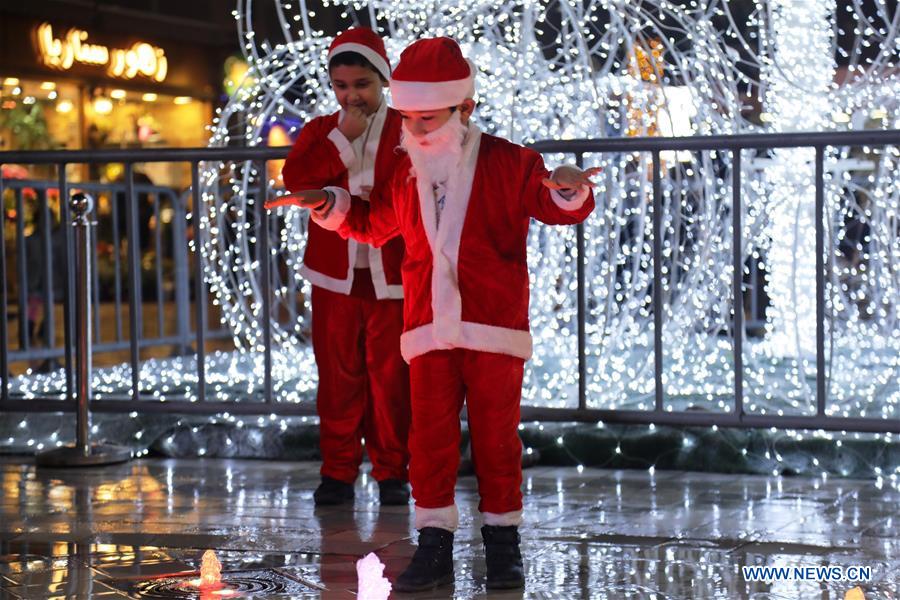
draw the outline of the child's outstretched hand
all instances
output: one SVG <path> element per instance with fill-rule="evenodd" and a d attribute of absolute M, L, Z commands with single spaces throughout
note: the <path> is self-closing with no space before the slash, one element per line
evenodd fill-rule
<path fill-rule="evenodd" d="M 326 208 L 329 202 L 330 198 L 326 190 L 306 190 L 290 194 L 280 196 L 266 201 L 264 207 L 269 210 L 282 206 L 297 206 L 315 211 L 320 211 Z"/>
<path fill-rule="evenodd" d="M 582 186 L 592 187 L 596 185 L 590 178 L 598 174 L 602 171 L 602 167 L 595 167 L 587 169 L 583 171 L 575 167 L 563 165 L 557 168 L 550 178 L 543 179 L 544 186 L 555 190 L 580 188 Z"/>

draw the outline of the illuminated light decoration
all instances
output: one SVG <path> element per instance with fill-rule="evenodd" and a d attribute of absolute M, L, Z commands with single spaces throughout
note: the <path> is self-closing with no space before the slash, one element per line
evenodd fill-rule
<path fill-rule="evenodd" d="M 767 324 L 769 347 L 774 354 L 814 366 L 816 353 L 816 306 L 815 295 L 816 265 L 814 151 L 810 148 L 786 148 L 773 150 L 774 159 L 762 174 L 767 182 L 774 182 L 768 200 L 770 214 L 768 232 L 772 241 L 768 249 L 769 291 L 771 316 Z M 796 2 L 788 0 L 770 0 L 772 45 L 775 60 L 765 63 L 761 78 L 765 86 L 764 105 L 773 118 L 770 129 L 780 132 L 821 130 L 833 111 L 829 93 L 834 84 L 833 29 L 829 19 L 835 8 L 835 0 Z"/>
<path fill-rule="evenodd" d="M 510 3 L 499 10 L 496 2 L 481 1 L 459 8 L 423 12 L 416 2 L 337 3 L 336 11 L 347 13 L 349 21 L 383 23 L 388 53 L 395 59 L 406 45 L 425 34 L 454 36 L 479 69 L 476 119 L 485 130 L 524 143 L 540 139 L 584 137 L 654 133 L 657 122 L 692 132 L 733 133 L 740 130 L 740 108 L 730 59 L 709 19 L 696 20 L 679 8 L 666 5 L 658 17 L 630 2 L 590 3 L 587 7 L 567 8 L 559 25 L 546 21 L 544 3 Z M 308 341 L 308 287 L 298 272 L 305 245 L 307 216 L 301 211 L 282 211 L 270 234 L 271 256 L 259 257 L 257 220 L 259 179 L 255 164 L 207 165 L 201 183 L 200 241 L 207 280 L 240 349 L 262 352 L 262 318 L 270 319 L 275 363 L 311 353 Z M 652 391 L 652 316 L 646 308 L 652 282 L 649 164 L 645 157 L 617 154 L 587 159 L 606 168 L 597 193 L 606 200 L 586 226 L 590 311 L 588 316 L 590 397 L 594 406 L 609 406 L 631 397 L 646 409 L 643 399 Z M 285 43 L 259 41 L 253 30 L 253 2 L 241 2 L 235 14 L 250 69 L 247 82 L 217 116 L 210 144 L 261 144 L 270 126 L 288 116 L 299 123 L 338 108 L 328 85 L 326 58 L 330 38 L 310 25 L 304 3 L 275 4 Z M 530 405 L 571 406 L 576 388 L 576 303 L 574 295 L 574 228 L 533 227 L 529 246 L 532 291 L 531 320 L 536 352 L 528 367 L 523 402 Z M 690 189 L 704 189 L 705 203 L 690 218 L 667 214 L 667 246 L 692 245 L 691 253 L 726 259 L 730 256 L 729 222 L 715 202 L 729 190 L 722 179 L 703 176 L 721 162 L 714 152 L 698 153 L 699 165 L 669 164 L 673 180 L 665 193 L 677 197 Z M 666 337 L 677 339 L 730 289 L 730 271 L 712 273 L 696 268 L 687 283 L 701 298 L 669 295 L 689 313 Z M 269 258 L 273 292 L 271 315 L 262 315 L 260 261 Z M 700 39 L 687 49 L 670 39 L 670 27 L 692 32 Z M 719 233 L 686 241 L 678 223 Z M 586 25 L 599 10 L 613 17 L 608 27 Z M 685 104 L 698 107 L 687 122 L 680 111 Z M 661 64 L 663 53 L 680 57 L 676 65 Z M 678 95 L 677 114 L 668 104 Z M 646 123 L 633 116 L 643 111 Z"/>
<path fill-rule="evenodd" d="M 224 65 L 224 74 L 223 87 L 226 93 L 230 96 L 234 96 L 238 89 L 244 86 L 249 87 L 249 67 L 247 61 L 241 56 L 234 55 L 227 58 Z"/>
<path fill-rule="evenodd" d="M 896 299 L 900 297 L 900 233 L 896 226 L 900 194 L 898 187 L 898 147 L 827 147 L 824 153 L 825 331 L 827 414 L 845 417 L 897 418 L 900 399 L 900 315 Z M 759 95 L 763 102 L 765 131 L 891 129 L 900 127 L 898 118 L 880 119 L 878 113 L 898 115 L 900 82 L 896 53 L 900 39 L 896 25 L 898 13 L 880 1 L 868 5 L 856 0 L 845 6 L 851 26 L 837 21 L 835 0 L 800 2 L 756 0 L 748 34 L 731 27 L 728 34 L 748 55 L 757 56 Z M 772 303 L 766 315 L 765 340 L 745 345 L 745 387 L 751 412 L 815 413 L 816 305 L 815 301 L 814 156 L 812 149 L 778 149 L 769 156 L 750 159 L 745 199 L 760 208 L 747 208 L 765 223 L 751 258 L 768 269 L 767 294 Z M 728 2 L 719 2 L 718 13 L 728 16 Z"/>
<path fill-rule="evenodd" d="M 207 401 L 239 401 L 262 394 L 262 381 L 258 376 L 263 364 L 262 356 L 255 354 L 217 351 L 207 355 L 205 360 L 207 391 Z M 163 359 L 149 359 L 141 362 L 139 376 L 142 386 L 155 401 L 185 401 L 196 402 L 197 368 L 196 355 Z M 304 378 L 297 379 L 297 374 L 316 369 L 311 355 L 300 357 L 292 364 L 276 365 L 273 374 L 273 393 L 277 401 L 290 403 L 313 402 L 317 385 Z M 10 397 L 26 400 L 38 397 L 46 398 L 65 399 L 66 380 L 63 369 L 47 373 L 36 373 L 30 370 L 23 374 L 10 379 Z M 110 367 L 94 368 L 91 378 L 93 397 L 98 400 L 124 399 L 130 396 L 131 374 L 130 365 L 123 364 Z"/>
<path fill-rule="evenodd" d="M 477 121 L 485 130 L 521 142 L 554 138 L 718 134 L 761 130 L 741 116 L 740 93 L 749 85 L 761 86 L 768 129 L 776 131 L 797 107 L 777 100 L 791 85 L 800 90 L 802 78 L 781 76 L 782 88 L 770 75 L 833 40 L 827 33 L 811 46 L 788 34 L 776 45 L 777 10 L 769 21 L 762 2 L 752 20 L 760 30 L 749 54 L 743 31 L 731 26 L 720 36 L 722 17 L 732 19 L 727 3 L 690 11 L 665 2 L 641 3 L 603 1 L 560 7 L 558 18 L 549 19 L 546 2 L 478 2 L 426 12 L 415 2 L 336 3 L 349 22 L 379 22 L 391 57 L 413 40 L 426 35 L 454 36 L 479 68 Z M 733 402 L 733 341 L 721 333 L 733 330 L 730 155 L 722 152 L 663 153 L 663 375 L 668 411 L 698 406 L 713 411 L 729 411 Z M 652 283 L 652 189 L 649 156 L 610 154 L 586 159 L 605 168 L 595 192 L 602 202 L 584 227 L 586 241 L 588 402 L 591 407 L 650 409 L 654 387 Z M 337 109 L 328 85 L 325 57 L 330 38 L 311 26 L 304 2 L 274 5 L 285 36 L 283 43 L 258 40 L 253 29 L 253 1 L 245 0 L 234 13 L 250 68 L 246 81 L 216 119 L 210 145 L 261 144 L 269 127 L 286 116 L 301 122 Z M 260 184 L 254 164 L 226 165 L 204 170 L 199 238 L 206 261 L 206 275 L 240 349 L 262 351 L 262 310 L 256 198 Z M 522 402 L 540 406 L 572 406 L 577 392 L 574 229 L 534 226 L 528 248 L 531 271 L 531 327 L 536 351 L 528 366 Z M 807 327 L 777 308 L 767 314 L 766 340 L 745 339 L 745 408 L 751 412 L 795 413 L 813 410 L 806 352 L 776 353 L 778 336 Z M 308 354 L 308 288 L 298 271 L 305 243 L 306 213 L 284 210 L 269 237 L 271 245 L 273 355 L 277 362 Z M 780 189 L 790 189 L 779 172 L 803 179 L 804 170 L 794 163 L 772 170 L 765 159 L 747 154 L 743 179 L 743 256 L 746 264 L 780 260 L 771 242 Z M 898 352 L 885 352 L 858 371 L 858 354 L 832 367 L 833 395 L 856 403 L 833 402 L 828 409 L 844 415 L 863 414 L 875 404 L 883 416 L 896 416 Z M 899 296 L 896 271 L 898 243 L 885 202 L 881 218 L 879 270 L 866 269 L 872 300 Z M 848 335 L 863 348 L 879 344 L 887 351 L 898 347 L 896 312 L 879 300 L 884 318 Z M 884 63 L 875 87 L 858 78 L 842 97 L 866 97 L 865 90 L 882 89 L 876 106 L 896 107 L 896 83 Z M 870 186 L 874 194 L 897 194 L 890 166 L 898 155 L 890 149 Z M 829 153 L 828 206 L 836 209 L 834 175 L 847 161 Z M 828 6 L 805 2 L 798 10 L 824 15 L 815 26 L 828 22 Z M 756 59 L 762 81 L 751 80 L 739 64 Z M 832 110 L 818 109 L 829 121 L 803 123 L 809 129 L 833 128 Z M 832 90 L 827 99 L 839 113 L 854 113 Z M 768 287 L 770 295 L 784 294 L 786 281 L 774 277 Z M 809 58 L 818 79 L 830 76 L 820 59 Z M 840 235 L 840 219 L 832 218 L 828 238 Z M 886 49 L 896 45 L 896 37 L 880 41 Z M 836 268 L 829 281 L 850 275 Z M 860 303 L 848 298 L 838 304 L 845 307 Z M 721 40 L 738 39 L 730 48 Z"/>
<path fill-rule="evenodd" d="M 103 97 L 102 96 L 94 99 L 93 104 L 93 110 L 98 114 L 105 115 L 111 113 L 113 109 L 113 104 L 109 98 Z"/>
<path fill-rule="evenodd" d="M 140 75 L 158 82 L 164 81 L 168 71 L 168 60 L 163 49 L 144 42 L 136 42 L 129 49 L 113 48 L 88 42 L 89 33 L 80 29 L 71 29 L 61 38 L 54 37 L 53 26 L 48 23 L 43 23 L 37 27 L 35 34 L 35 45 L 40 58 L 46 66 L 61 70 L 69 70 L 77 63 L 93 66 L 105 66 L 110 76 L 127 79 L 132 79 Z"/>
<path fill-rule="evenodd" d="M 721 134 L 789 129 L 784 98 L 822 76 L 803 69 L 804 60 L 819 68 L 825 59 L 809 55 L 826 45 L 776 35 L 782 4 L 757 2 L 747 31 L 724 0 L 689 9 L 658 2 L 588 1 L 576 7 L 555 4 L 551 19 L 545 2 L 474 2 L 425 12 L 414 2 L 338 3 L 330 7 L 346 14 L 346 22 L 380 22 L 393 61 L 410 40 L 426 35 L 454 35 L 479 67 L 477 120 L 484 129 L 523 143 L 538 139 L 661 134 Z M 899 152 L 891 147 L 826 150 L 826 314 L 830 415 L 896 418 L 900 392 L 900 334 L 897 299 L 900 295 Z M 307 403 L 316 392 L 315 367 L 308 341 L 308 288 L 297 272 L 305 241 L 305 216 L 301 210 L 279 212 L 270 234 L 271 256 L 258 256 L 259 174 L 252 163 L 202 164 L 200 202 L 193 206 L 206 279 L 241 352 L 207 356 L 208 401 L 259 397 L 263 382 L 262 319 L 272 323 L 275 400 Z M 730 154 L 713 152 L 664 154 L 663 274 L 665 410 L 693 408 L 723 412 L 733 408 L 733 381 Z M 606 170 L 597 178 L 598 208 L 586 224 L 588 405 L 592 408 L 653 408 L 652 213 L 649 156 L 609 154 L 585 157 Z M 243 0 L 234 13 L 250 68 L 246 77 L 211 129 L 211 146 L 260 145 L 274 125 L 289 117 L 299 122 L 336 109 L 323 64 L 330 37 L 311 25 L 305 3 L 274 4 L 285 40 L 261 41 L 255 36 L 251 0 Z M 523 390 L 524 405 L 573 407 L 577 391 L 574 229 L 533 226 L 528 251 L 532 277 L 531 316 L 535 347 Z M 816 106 L 812 129 L 898 128 L 900 81 L 894 53 L 900 38 L 881 2 L 871 16 L 854 0 L 849 61 L 840 84 L 826 87 L 827 108 Z M 773 338 L 794 326 L 778 306 L 768 312 L 764 335 L 744 331 L 744 409 L 755 414 L 808 414 L 815 411 L 812 372 L 801 351 L 774 349 Z M 743 154 L 743 231 L 745 263 L 771 268 L 778 186 L 788 185 L 771 157 L 748 150 Z M 196 399 L 194 362 L 144 361 L 140 378 L 163 399 Z M 15 394 L 45 395 L 64 388 L 62 376 L 32 375 L 14 380 Z M 738 98 L 750 86 L 765 100 L 759 126 L 742 118 Z M 109 397 L 127 392 L 131 374 L 127 366 L 106 371 L 100 381 Z M 786 442 L 860 440 L 859 434 L 786 431 Z M 271 314 L 262 315 L 260 266 L 267 258 L 273 278 Z M 772 446 L 768 458 L 754 448 L 740 452 L 772 471 L 789 468 Z M 821 28 L 835 19 L 825 11 L 811 23 L 817 40 L 837 40 Z M 17 444 L 55 442 L 29 435 L 30 426 L 13 434 Z M 811 468 L 838 474 L 842 469 L 810 461 Z M 858 240 L 850 235 L 855 222 L 868 231 Z M 893 445 L 889 433 L 862 436 Z M 865 58 L 855 49 L 868 45 L 879 50 Z M 798 77 L 775 79 L 780 66 Z M 770 277 L 768 292 L 776 295 L 780 286 Z M 898 487 L 899 470 L 884 479 Z M 837 114 L 850 115 L 850 123 L 834 122 Z M 806 158 L 797 168 L 812 177 Z M 818 12 L 815 1 L 801 9 Z"/>

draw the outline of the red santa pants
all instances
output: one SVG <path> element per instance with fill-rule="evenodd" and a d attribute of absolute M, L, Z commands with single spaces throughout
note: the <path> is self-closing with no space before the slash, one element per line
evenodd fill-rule
<path fill-rule="evenodd" d="M 408 440 L 410 412 L 408 368 L 400 353 L 399 337 L 402 331 L 402 300 L 376 300 L 369 270 L 357 270 L 351 295 L 342 295 L 314 285 L 311 298 L 313 347 L 318 368 L 319 384 L 316 401 L 320 422 L 321 475 L 351 483 L 356 479 L 362 458 L 362 438 L 372 464 L 372 477 L 378 481 L 389 479 L 408 480 Z"/>
<path fill-rule="evenodd" d="M 412 427 L 410 433 L 410 478 L 417 511 L 417 527 L 433 525 L 455 530 L 455 525 L 445 522 L 446 514 L 433 522 L 422 518 L 418 512 L 434 513 L 426 509 L 451 509 L 455 515 L 454 493 L 460 456 L 460 413 L 464 400 L 467 406 L 473 463 L 477 477 L 481 512 L 498 514 L 513 513 L 522 509 L 521 443 L 518 433 L 524 360 L 508 355 L 461 349 L 431 351 L 413 359 L 410 364 L 412 415 Z"/>

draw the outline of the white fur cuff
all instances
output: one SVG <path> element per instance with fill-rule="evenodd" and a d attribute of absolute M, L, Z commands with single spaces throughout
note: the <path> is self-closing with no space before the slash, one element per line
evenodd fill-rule
<path fill-rule="evenodd" d="M 579 209 L 583 206 L 589 195 L 589 191 L 587 186 L 580 186 L 580 188 L 571 192 L 567 196 L 557 190 L 550 189 L 551 198 L 558 207 L 566 211 L 574 211 Z"/>
<path fill-rule="evenodd" d="M 484 524 L 490 526 L 499 526 L 503 527 L 508 526 L 519 526 L 522 522 L 522 510 L 521 510 L 504 513 L 494 513 L 484 512 L 483 515 Z"/>
<path fill-rule="evenodd" d="M 459 515 L 457 507 L 453 504 L 445 507 L 437 508 L 423 508 L 415 505 L 415 529 L 419 530 L 425 527 L 435 527 L 447 530 L 453 532 L 457 530 L 459 523 Z"/>
<path fill-rule="evenodd" d="M 328 135 L 327 137 L 335 146 L 344 165 L 349 169 L 356 162 L 356 156 L 354 151 L 350 142 L 336 126 Z"/>
<path fill-rule="evenodd" d="M 564 191 L 560 191 L 551 189 L 550 194 L 552 199 L 557 206 L 563 210 L 568 211 L 574 211 L 581 208 L 589 196 L 589 188 L 586 186 L 581 186 L 577 189 L 573 189 Z M 551 180 L 556 173 L 555 169 L 551 176 Z"/>
<path fill-rule="evenodd" d="M 310 211 L 312 219 L 320 226 L 327 230 L 335 231 L 341 226 L 350 210 L 351 204 L 351 197 L 349 193 L 342 188 L 336 187 L 326 187 L 325 190 L 333 193 L 335 197 L 335 203 L 325 215 L 321 215 L 315 211 Z"/>

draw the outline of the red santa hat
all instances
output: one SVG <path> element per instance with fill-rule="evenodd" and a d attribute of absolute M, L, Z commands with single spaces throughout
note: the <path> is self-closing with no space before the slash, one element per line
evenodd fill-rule
<path fill-rule="evenodd" d="M 391 69 L 383 41 L 379 35 L 371 29 L 366 27 L 356 27 L 347 30 L 336 37 L 329 48 L 327 60 L 329 64 L 336 55 L 347 52 L 353 52 L 361 55 L 369 61 L 386 81 L 391 78 Z"/>
<path fill-rule="evenodd" d="M 464 57 L 457 42 L 446 37 L 417 40 L 404 50 L 391 79 L 391 88 L 392 104 L 396 109 L 419 111 L 437 110 L 458 105 L 464 100 L 474 95 L 475 68 L 473 64 Z"/>

